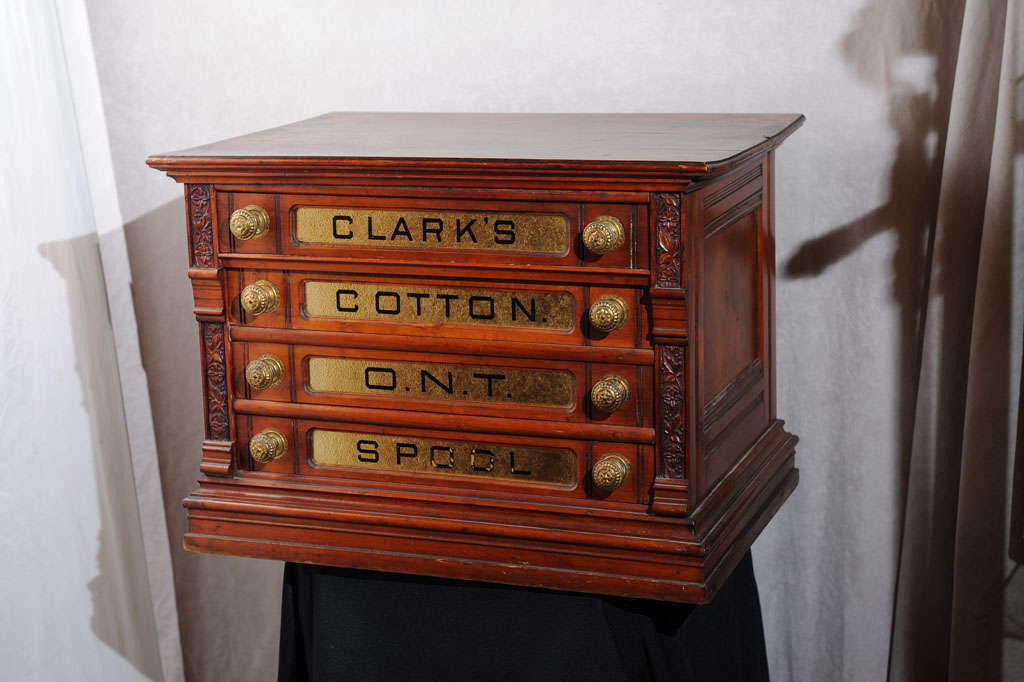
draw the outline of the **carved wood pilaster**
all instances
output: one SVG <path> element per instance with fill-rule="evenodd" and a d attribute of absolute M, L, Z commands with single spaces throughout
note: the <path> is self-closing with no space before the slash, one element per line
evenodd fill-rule
<path fill-rule="evenodd" d="M 209 185 L 201 184 L 187 185 L 186 194 L 188 206 L 187 208 L 189 224 L 189 240 L 192 263 L 195 267 L 208 268 L 216 268 L 214 247 L 211 196 Z"/>
<path fill-rule="evenodd" d="M 687 414 L 686 391 L 686 347 L 681 345 L 663 345 L 658 350 L 658 374 L 661 422 L 659 430 L 660 462 L 659 476 L 683 480 L 686 476 L 686 418 Z"/>
<path fill-rule="evenodd" d="M 681 195 L 672 193 L 657 193 L 652 196 L 655 233 L 655 255 L 653 285 L 651 292 L 656 349 L 656 369 L 659 399 L 658 412 L 658 476 L 659 480 L 672 479 L 681 485 L 686 480 L 687 418 L 687 304 L 683 278 L 685 251 L 683 239 L 683 219 Z M 674 495 L 683 493 L 674 490 Z"/>
<path fill-rule="evenodd" d="M 206 438 L 203 443 L 200 471 L 209 475 L 227 475 L 231 474 L 233 443 L 231 439 L 231 432 L 227 378 L 227 364 L 224 331 L 224 325 L 219 322 L 200 322 L 200 326 L 204 374 L 204 387 L 206 423 Z"/>
<path fill-rule="evenodd" d="M 682 289 L 682 233 L 680 195 L 667 193 L 656 193 L 654 197 L 656 240 L 655 287 Z"/>
<path fill-rule="evenodd" d="M 213 199 L 210 186 L 205 184 L 189 184 L 185 189 L 188 223 L 188 237 L 191 267 L 189 273 L 193 286 L 195 305 L 194 311 L 199 319 L 201 350 L 204 376 L 205 430 L 200 470 L 207 475 L 229 475 L 232 467 L 231 423 L 227 379 L 227 350 L 225 340 L 223 281 L 216 254 L 213 215 Z"/>
<path fill-rule="evenodd" d="M 230 439 L 230 430 L 228 414 L 228 399 L 224 327 L 221 323 L 203 322 L 200 324 L 202 335 L 205 376 L 207 423 L 207 439 L 225 441 Z"/>

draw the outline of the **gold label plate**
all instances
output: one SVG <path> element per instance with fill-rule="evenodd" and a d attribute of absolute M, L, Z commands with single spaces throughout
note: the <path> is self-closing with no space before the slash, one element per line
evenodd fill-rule
<path fill-rule="evenodd" d="M 474 367 L 452 364 L 403 362 L 377 359 L 339 358 L 313 356 L 308 358 L 309 387 L 313 392 L 385 395 L 393 397 L 453 401 L 513 403 L 568 408 L 574 407 L 576 397 L 575 376 L 572 372 L 503 367 Z"/>
<path fill-rule="evenodd" d="M 575 484 L 577 476 L 576 456 L 572 450 L 566 449 L 479 443 L 475 442 L 314 429 L 311 433 L 311 459 L 316 465 L 354 467 L 379 471 L 422 472 L 482 477 L 564 485 Z"/>
<path fill-rule="evenodd" d="M 569 224 L 566 215 L 556 214 L 501 213 L 482 212 L 363 209 L 338 207 L 298 207 L 295 216 L 295 237 L 301 243 L 367 247 L 397 247 L 427 249 L 491 250 L 558 255 L 566 253 L 569 245 Z"/>
<path fill-rule="evenodd" d="M 522 292 L 488 289 L 455 288 L 317 281 L 306 281 L 305 286 L 305 311 L 311 317 L 341 318 L 350 320 L 475 325 L 562 330 L 572 330 L 575 321 L 574 296 L 568 292 Z"/>

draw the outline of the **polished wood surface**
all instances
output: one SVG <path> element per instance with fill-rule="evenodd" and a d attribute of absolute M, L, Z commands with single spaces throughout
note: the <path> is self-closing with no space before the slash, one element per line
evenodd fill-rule
<path fill-rule="evenodd" d="M 204 146 L 149 157 L 148 163 L 187 183 L 202 177 L 228 182 L 274 178 L 286 182 L 290 174 L 301 173 L 309 184 L 328 177 L 339 178 L 356 170 L 388 176 L 416 178 L 420 183 L 452 186 L 450 175 L 474 174 L 480 187 L 492 175 L 520 175 L 524 180 L 599 174 L 604 181 L 591 186 L 609 189 L 640 178 L 706 178 L 721 174 L 770 151 L 802 124 L 804 116 L 795 114 L 472 114 L 330 113 L 316 118 Z"/>
<path fill-rule="evenodd" d="M 759 146 L 767 140 L 790 132 L 802 117 L 795 114 L 490 114 L 456 113 L 334 113 L 157 157 L 313 157 L 404 159 L 503 159 L 584 161 L 597 160 L 656 163 L 719 164 Z"/>
<path fill-rule="evenodd" d="M 206 424 L 198 490 L 185 500 L 189 525 L 184 544 L 194 550 L 691 602 L 707 601 L 795 486 L 794 438 L 775 415 L 773 149 L 803 121 L 797 115 L 567 115 L 333 114 L 148 160 L 186 185 L 190 275 L 201 340 Z M 466 228 L 468 220 L 517 220 L 556 215 L 567 236 L 558 248 L 536 249 L 443 240 L 436 230 Z M 517 449 L 559 448 L 576 468 L 556 483 L 492 474 L 490 457 Z M 548 371 L 571 377 L 571 392 L 554 404 L 532 393 L 491 394 L 491 382 Z M 314 460 L 313 433 L 317 429 L 356 434 L 361 454 L 329 466 Z M 333 209 L 332 243 L 316 244 L 298 239 L 297 214 L 304 207 Z M 582 238 L 587 225 L 610 218 L 622 226 L 623 245 L 604 254 L 588 250 Z M 590 306 L 614 295 L 629 313 L 621 327 L 604 333 L 589 323 Z M 356 372 L 328 391 L 310 378 L 315 357 Z M 565 307 L 554 328 L 535 315 L 531 297 L 554 294 Z M 250 456 L 249 441 L 271 432 L 288 444 L 282 457 Z M 379 218 L 363 238 L 347 243 L 347 212 Z M 490 317 L 495 299 L 513 294 L 526 318 Z M 448 306 L 421 317 L 399 312 L 399 305 L 422 305 L 439 294 Z M 271 297 L 250 312 L 240 302 L 254 284 Z M 355 319 L 353 301 L 369 306 L 385 290 L 387 304 Z M 378 466 L 378 440 L 397 450 L 388 466 Z M 468 459 L 457 474 L 447 471 L 454 447 Z M 487 381 L 487 390 L 452 384 L 454 376 Z M 591 393 L 601 383 L 607 405 L 622 407 L 604 413 Z M 307 298 L 309 282 L 329 283 L 315 303 Z M 401 369 L 403 383 L 382 385 L 379 376 Z M 616 471 L 594 483 L 596 464 Z M 473 298 L 476 312 L 451 311 Z M 244 222 L 234 235 L 228 224 L 238 214 Z M 396 223 L 381 233 L 380 219 Z"/>

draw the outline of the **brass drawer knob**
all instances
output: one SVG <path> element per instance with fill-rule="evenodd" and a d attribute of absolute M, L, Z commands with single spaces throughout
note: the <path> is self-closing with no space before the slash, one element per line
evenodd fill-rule
<path fill-rule="evenodd" d="M 240 297 L 241 306 L 247 313 L 254 316 L 270 312 L 276 309 L 280 303 L 280 294 L 273 283 L 265 280 L 261 280 L 246 286 L 242 291 Z"/>
<path fill-rule="evenodd" d="M 245 376 L 246 382 L 254 389 L 258 391 L 269 388 L 278 384 L 284 379 L 285 371 L 283 363 L 273 354 L 263 354 L 246 365 Z"/>
<path fill-rule="evenodd" d="M 629 462 L 619 454 L 610 454 L 603 457 L 592 467 L 592 480 L 594 487 L 603 492 L 609 493 L 619 488 L 629 476 L 630 470 Z"/>
<path fill-rule="evenodd" d="M 281 458 L 287 453 L 288 443 L 286 436 L 279 430 L 275 428 L 268 428 L 252 437 L 249 442 L 249 451 L 252 458 L 258 463 L 265 464 Z"/>
<path fill-rule="evenodd" d="M 269 231 L 270 223 L 270 216 L 263 207 L 253 204 L 236 210 L 231 214 L 229 224 L 230 230 L 235 237 L 241 240 L 252 240 L 263 236 Z"/>
<path fill-rule="evenodd" d="M 628 319 L 629 313 L 628 307 L 624 300 L 618 296 L 609 294 L 601 297 L 590 307 L 589 316 L 591 328 L 602 332 L 612 332 L 622 327 Z"/>
<path fill-rule="evenodd" d="M 607 375 L 602 378 L 593 386 L 590 394 L 592 405 L 603 412 L 611 413 L 623 406 L 629 398 L 630 394 L 629 384 L 626 379 L 617 375 Z"/>
<path fill-rule="evenodd" d="M 600 255 L 613 251 L 623 246 L 625 242 L 625 231 L 620 221 L 616 217 L 606 215 L 598 217 L 584 228 L 582 238 L 585 248 L 593 254 Z"/>

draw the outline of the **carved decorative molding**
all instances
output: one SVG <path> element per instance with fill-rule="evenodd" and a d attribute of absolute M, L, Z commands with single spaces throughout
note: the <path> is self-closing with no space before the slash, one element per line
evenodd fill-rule
<path fill-rule="evenodd" d="M 661 416 L 660 431 L 660 447 L 662 474 L 665 478 L 681 479 L 686 477 L 685 455 L 686 451 L 686 408 L 685 393 L 686 371 L 686 347 L 681 345 L 665 345 L 659 347 L 659 358 L 660 410 Z"/>
<path fill-rule="evenodd" d="M 654 195 L 655 216 L 657 247 L 655 286 L 663 288 L 681 288 L 681 269 L 682 257 L 680 196 L 677 194 L 659 193 Z"/>
<path fill-rule="evenodd" d="M 739 202 L 713 220 L 707 223 L 704 230 L 705 239 L 709 239 L 713 236 L 735 223 L 742 218 L 759 208 L 762 202 L 762 196 L 760 191 L 756 191 L 755 193 Z"/>
<path fill-rule="evenodd" d="M 230 439 L 224 332 L 223 324 L 209 323 L 201 323 L 205 364 L 207 415 L 207 439 L 225 441 Z"/>
<path fill-rule="evenodd" d="M 233 442 L 227 441 L 216 441 L 206 440 L 203 444 L 203 454 L 200 463 L 200 471 L 204 474 L 214 476 L 229 476 L 232 470 Z"/>
<path fill-rule="evenodd" d="M 762 362 L 758 357 L 752 362 L 702 408 L 701 421 L 705 432 L 719 419 L 723 417 L 729 410 L 759 382 L 764 378 L 764 370 Z"/>
<path fill-rule="evenodd" d="M 757 165 L 726 183 L 714 191 L 708 193 L 705 197 L 703 203 L 704 207 L 707 208 L 712 206 L 744 186 L 762 176 L 762 169 L 761 162 L 757 162 Z"/>
<path fill-rule="evenodd" d="M 209 185 L 189 185 L 187 190 L 188 204 L 189 233 L 191 246 L 193 263 L 195 267 L 211 268 L 215 267 L 211 201 Z"/>

